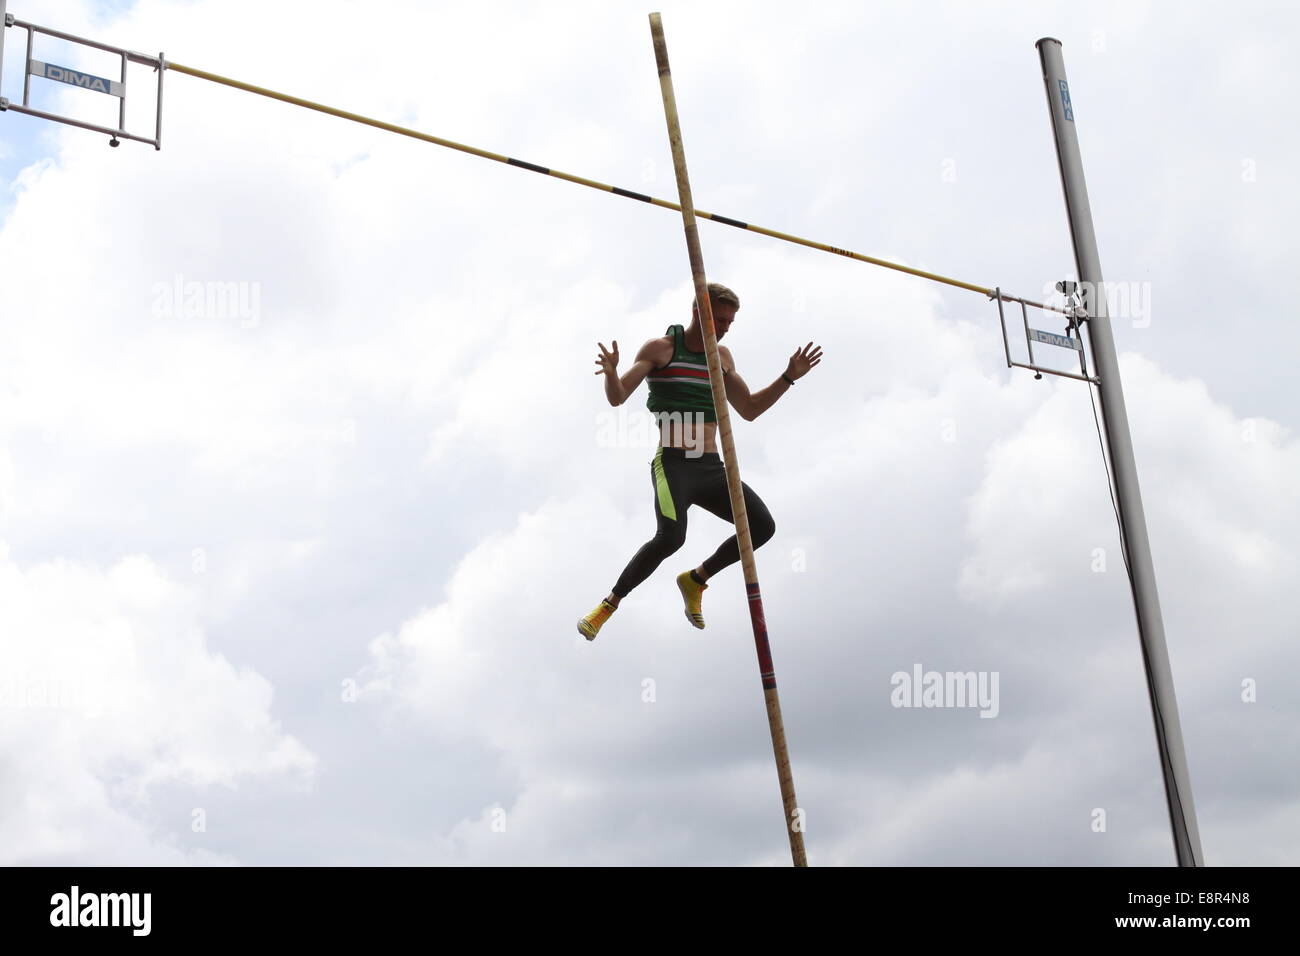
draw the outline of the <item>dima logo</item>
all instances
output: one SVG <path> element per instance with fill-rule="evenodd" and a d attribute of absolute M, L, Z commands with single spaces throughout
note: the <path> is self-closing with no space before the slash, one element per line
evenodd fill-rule
<path fill-rule="evenodd" d="M 135 936 L 146 936 L 150 934 L 151 916 L 151 893 L 106 893 L 81 895 L 78 886 L 72 885 L 70 894 L 58 893 L 51 897 L 52 910 L 50 916 L 50 925 L 58 927 L 114 927 L 131 926 Z"/>
<path fill-rule="evenodd" d="M 48 64 L 46 67 L 45 76 L 50 79 L 101 92 L 106 94 L 110 92 L 108 82 L 101 78 L 70 69 Z"/>

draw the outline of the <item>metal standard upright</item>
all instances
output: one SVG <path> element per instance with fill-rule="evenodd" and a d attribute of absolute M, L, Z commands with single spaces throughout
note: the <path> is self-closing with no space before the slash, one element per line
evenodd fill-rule
<path fill-rule="evenodd" d="M 1073 109 L 1063 63 L 1060 40 L 1045 37 L 1036 42 L 1040 57 L 1080 283 L 1082 288 L 1099 387 L 1105 435 L 1113 468 L 1122 544 L 1130 577 L 1177 862 L 1181 867 L 1204 865 L 1201 847 L 1137 473 L 1082 164 Z"/>

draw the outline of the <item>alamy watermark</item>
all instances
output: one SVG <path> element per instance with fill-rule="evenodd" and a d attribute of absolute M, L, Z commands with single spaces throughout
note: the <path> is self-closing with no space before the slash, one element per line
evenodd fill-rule
<path fill-rule="evenodd" d="M 1105 297 L 1107 317 L 1112 320 L 1131 320 L 1133 328 L 1148 328 L 1152 322 L 1151 301 L 1152 283 L 1148 281 L 1105 280 L 1102 284 Z M 1096 315 L 1096 283 L 1071 280 L 1071 285 L 1086 307 L 1090 316 Z M 1046 301 L 1058 292 L 1055 283 L 1046 283 L 1042 289 Z"/>
<path fill-rule="evenodd" d="M 111 893 L 81 892 L 80 887 L 74 884 L 67 893 L 56 893 L 50 899 L 51 909 L 48 922 L 54 927 L 116 927 L 129 928 L 134 936 L 148 936 L 151 931 L 151 892 Z"/>
<path fill-rule="evenodd" d="M 261 283 L 254 281 L 206 281 L 188 280 L 178 272 L 170 282 L 153 283 L 151 314 L 158 318 L 201 320 L 235 320 L 244 328 L 257 327 L 261 318 Z"/>
<path fill-rule="evenodd" d="M 609 410 L 598 413 L 596 417 L 596 443 L 598 447 L 607 448 L 638 447 L 653 448 L 660 444 L 685 448 L 687 458 L 697 458 L 703 455 L 705 446 L 704 436 L 705 412 L 663 412 L 644 414 L 630 414 L 624 411 Z"/>
<path fill-rule="evenodd" d="M 101 682 L 87 681 L 80 676 L 62 677 L 39 672 L 31 673 L 24 670 L 0 673 L 0 709 L 53 710 L 77 711 L 91 717 L 101 716 L 108 710 L 112 699 Z"/>
<path fill-rule="evenodd" d="M 924 707 L 929 708 L 980 708 L 980 718 L 995 718 L 999 712 L 999 672 L 953 672 L 923 671 L 921 663 L 915 663 L 911 672 L 897 671 L 891 677 L 891 704 L 896 708 Z"/>

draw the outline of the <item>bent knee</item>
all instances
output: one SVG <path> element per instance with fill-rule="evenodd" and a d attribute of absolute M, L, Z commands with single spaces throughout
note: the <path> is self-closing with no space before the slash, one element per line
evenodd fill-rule
<path fill-rule="evenodd" d="M 758 520 L 751 525 L 751 534 L 756 546 L 760 546 L 768 541 L 774 536 L 776 528 L 774 520 L 769 514 L 763 518 Z"/>
<path fill-rule="evenodd" d="M 657 533 L 654 540 L 661 553 L 666 554 L 674 553 L 684 545 L 686 538 L 684 531 L 675 528 L 670 532 L 661 532 Z"/>

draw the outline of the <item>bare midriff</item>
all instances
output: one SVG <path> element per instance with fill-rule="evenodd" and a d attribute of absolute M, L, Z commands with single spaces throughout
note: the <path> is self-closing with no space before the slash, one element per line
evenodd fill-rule
<path fill-rule="evenodd" d="M 708 422 L 696 423 L 687 416 L 687 420 L 667 420 L 660 427 L 660 446 L 683 448 L 695 452 L 718 453 L 716 440 L 717 422 Z"/>

